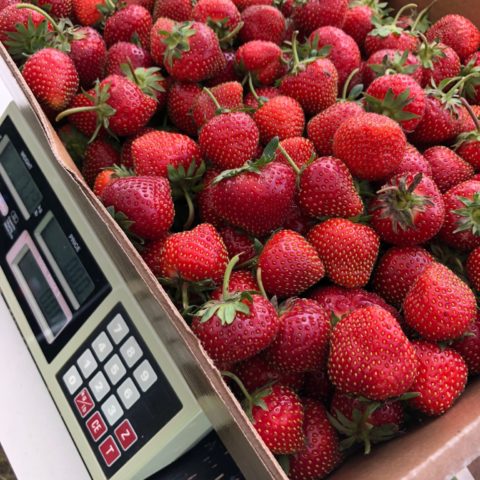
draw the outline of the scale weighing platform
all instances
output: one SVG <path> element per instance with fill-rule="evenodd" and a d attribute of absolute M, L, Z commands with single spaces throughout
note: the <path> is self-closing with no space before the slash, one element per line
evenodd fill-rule
<path fill-rule="evenodd" d="M 70 179 L 53 157 L 40 124 L 8 67 L 0 57 L 0 287 L 5 303 L 0 297 L 0 375 L 3 393 L 0 402 L 0 440 L 20 480 L 93 479 L 129 480 L 144 479 L 153 474 L 152 479 L 181 479 L 196 474 L 196 479 L 243 478 L 218 438 L 179 369 L 152 326 L 121 269 L 95 231 Z M 220 455 L 222 462 L 205 461 L 205 457 L 214 458 L 214 451 Z M 227 477 L 219 476 L 218 467 L 228 472 Z M 203 467 L 208 473 L 199 474 Z"/>

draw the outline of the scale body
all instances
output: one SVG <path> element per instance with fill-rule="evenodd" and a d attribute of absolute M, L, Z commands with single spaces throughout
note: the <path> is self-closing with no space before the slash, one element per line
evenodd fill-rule
<path fill-rule="evenodd" d="M 152 326 L 125 275 L 95 231 L 74 187 L 75 183 L 55 161 L 34 112 L 0 57 L 0 288 L 7 305 L 40 375 L 90 476 L 95 479 L 130 480 L 143 479 L 168 465 L 192 447 L 211 430 L 211 425 L 174 361 Z"/>

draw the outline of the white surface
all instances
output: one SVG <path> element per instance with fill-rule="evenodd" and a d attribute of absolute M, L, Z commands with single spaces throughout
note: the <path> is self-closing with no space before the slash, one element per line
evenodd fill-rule
<path fill-rule="evenodd" d="M 91 479 L 67 431 L 43 381 L 1 295 L 0 296 L 0 377 L 1 383 L 0 440 L 18 480 L 82 480 Z"/>
<path fill-rule="evenodd" d="M 474 478 L 467 468 L 465 468 L 456 474 L 456 479 L 459 480 L 475 480 Z"/>

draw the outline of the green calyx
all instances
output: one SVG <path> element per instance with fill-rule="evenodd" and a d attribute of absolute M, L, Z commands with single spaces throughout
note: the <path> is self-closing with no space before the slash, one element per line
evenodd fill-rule
<path fill-rule="evenodd" d="M 462 67 L 460 74 L 461 77 L 467 77 L 467 79 L 464 83 L 463 91 L 464 91 L 466 97 L 473 100 L 477 97 L 477 90 L 480 86 L 480 66 L 476 66 L 476 61 L 475 57 L 470 60 L 468 64 Z"/>
<path fill-rule="evenodd" d="M 365 93 L 365 98 L 369 111 L 385 115 L 399 122 L 402 121 L 406 121 L 418 118 L 418 115 L 404 110 L 404 108 L 414 101 L 410 96 L 410 89 L 408 88 L 398 95 L 395 95 L 392 89 L 390 88 L 383 99 L 377 98 Z"/>
<path fill-rule="evenodd" d="M 466 143 L 480 142 L 480 122 L 472 108 L 466 99 L 462 97 L 461 100 L 468 113 L 472 119 L 475 126 L 475 130 L 469 132 L 465 132 L 461 134 L 457 137 L 457 141 L 453 147 L 455 151 L 461 146 Z"/>
<path fill-rule="evenodd" d="M 238 34 L 243 27 L 244 22 L 239 22 L 233 29 L 228 25 L 230 18 L 226 17 L 222 19 L 218 20 L 212 19 L 211 17 L 207 17 L 206 24 L 214 31 L 217 36 L 219 40 L 220 46 L 223 48 L 227 48 L 232 46 Z"/>
<path fill-rule="evenodd" d="M 109 170 L 113 171 L 112 178 L 123 178 L 135 176 L 135 174 L 133 170 L 123 165 L 119 165 L 115 164 L 112 166 L 106 167 L 102 170 Z"/>
<path fill-rule="evenodd" d="M 455 214 L 460 217 L 457 221 L 457 227 L 453 233 L 466 232 L 470 232 L 475 236 L 480 236 L 480 192 L 475 192 L 472 199 L 460 196 L 456 196 L 457 200 L 461 202 L 463 206 L 461 208 L 451 211 Z"/>
<path fill-rule="evenodd" d="M 145 243 L 144 239 L 131 231 L 131 227 L 133 226 L 135 222 L 129 219 L 126 214 L 120 211 L 115 210 L 114 206 L 110 206 L 106 209 L 112 217 L 117 223 L 120 227 L 125 233 L 129 239 L 138 250 L 142 249 Z"/>
<path fill-rule="evenodd" d="M 429 196 L 421 195 L 415 192 L 423 177 L 421 173 L 417 173 L 411 182 L 407 182 L 408 176 L 405 175 L 396 180 L 395 183 L 389 183 L 377 192 L 378 205 L 372 210 L 380 210 L 380 219 L 390 219 L 392 224 L 392 228 L 395 233 L 400 229 L 405 231 L 415 227 L 414 221 L 417 213 L 424 212 L 430 206 L 435 204 Z"/>
<path fill-rule="evenodd" d="M 403 13 L 408 10 L 416 9 L 417 5 L 413 3 L 405 5 L 400 9 L 399 9 L 395 17 L 389 17 L 383 18 L 376 16 L 372 17 L 372 22 L 375 28 L 368 34 L 370 35 L 385 38 L 391 35 L 400 36 L 405 30 L 397 25 L 398 22 Z"/>
<path fill-rule="evenodd" d="M 156 67 L 145 68 L 141 67 L 134 69 L 130 61 L 126 64 L 122 64 L 121 69 L 124 74 L 128 78 L 140 88 L 142 92 L 154 99 L 157 100 L 157 93 L 165 92 L 165 88 L 163 87 L 162 82 L 164 79 L 160 72 L 160 68 Z"/>
<path fill-rule="evenodd" d="M 105 0 L 104 3 L 100 3 L 96 5 L 96 8 L 99 12 L 101 14 L 101 18 L 98 25 L 102 31 L 104 29 L 106 20 L 119 10 L 121 7 L 125 6 L 124 2 L 119 3 L 118 0 Z"/>
<path fill-rule="evenodd" d="M 435 62 L 442 58 L 447 57 L 444 51 L 439 45 L 440 41 L 436 40 L 433 42 L 429 42 L 424 35 L 421 33 L 418 35 L 422 38 L 422 42 L 418 51 L 418 56 L 421 61 L 423 68 L 433 70 Z"/>
<path fill-rule="evenodd" d="M 407 51 L 402 52 L 396 52 L 391 59 L 388 54 L 384 56 L 381 64 L 372 64 L 367 66 L 379 77 L 388 74 L 402 73 L 403 74 L 410 75 L 414 73 L 419 67 L 419 65 L 412 64 L 408 65 L 407 62 L 409 52 Z"/>
<path fill-rule="evenodd" d="M 183 53 L 190 51 L 190 37 L 196 34 L 196 30 L 192 28 L 193 22 L 184 22 L 176 24 L 171 32 L 165 31 L 159 31 L 158 33 L 165 37 L 161 40 L 167 47 L 164 54 L 164 59 L 171 68 L 173 65 L 173 61 L 181 58 Z"/>

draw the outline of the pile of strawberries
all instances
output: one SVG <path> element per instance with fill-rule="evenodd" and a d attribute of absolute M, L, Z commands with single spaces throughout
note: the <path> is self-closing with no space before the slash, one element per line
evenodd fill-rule
<path fill-rule="evenodd" d="M 467 18 L 451 14 L 430 25 L 427 10 L 420 12 L 411 3 L 396 13 L 378 0 L 241 0 L 36 0 L 36 5 L 0 0 L 0 38 L 20 67 L 26 81 L 46 111 L 89 184 L 140 251 L 148 266 L 169 292 L 203 346 L 241 400 L 255 428 L 273 453 L 281 456 L 291 479 L 321 479 L 361 444 L 364 450 L 405 430 L 405 411 L 413 421 L 446 412 L 463 392 L 468 376 L 480 373 L 480 324 L 475 297 L 480 288 L 480 175 L 480 59 L 480 32 Z"/>

